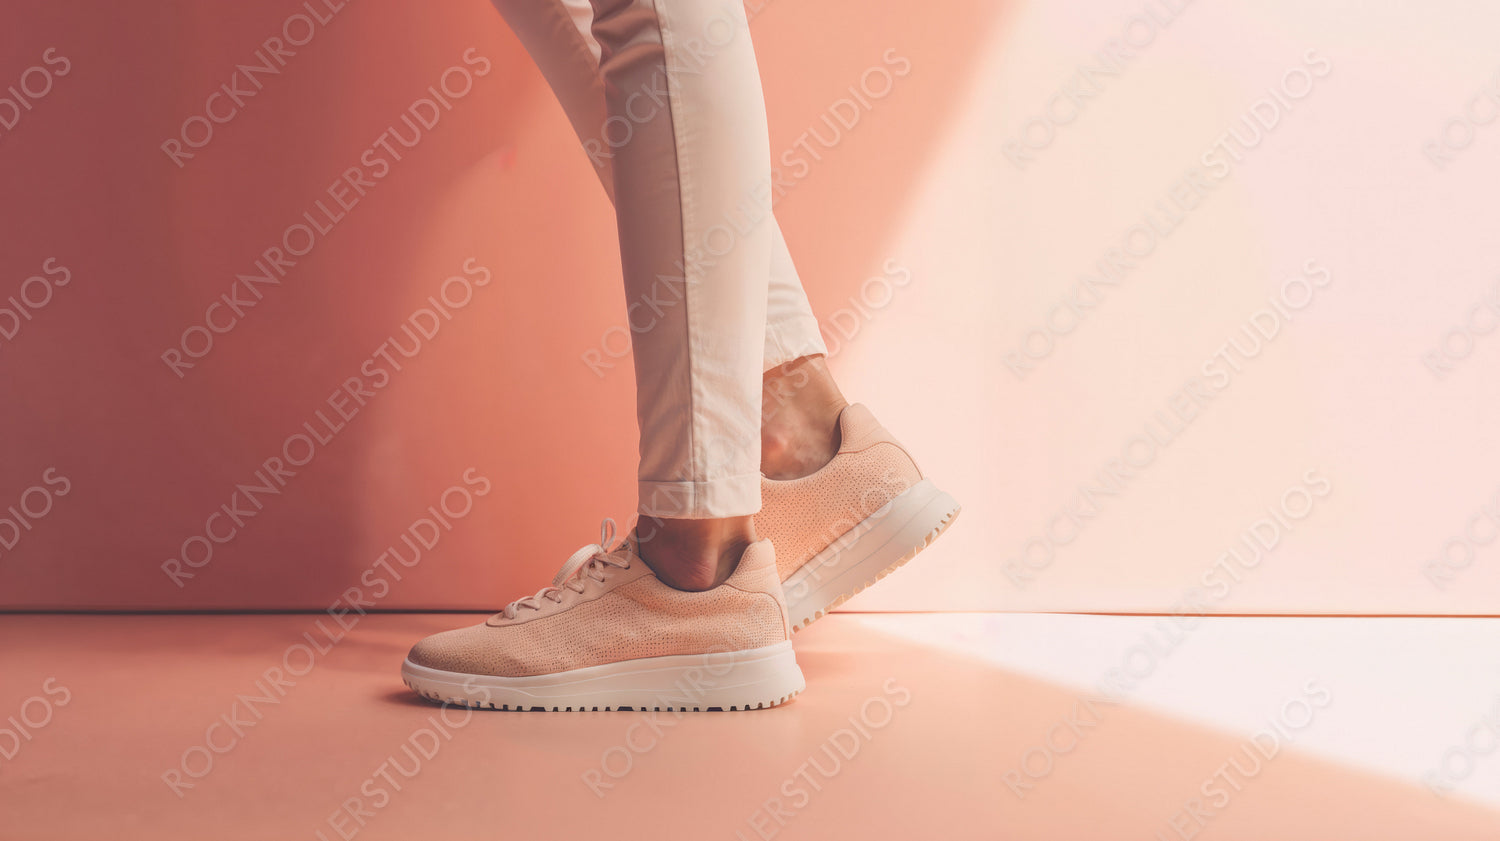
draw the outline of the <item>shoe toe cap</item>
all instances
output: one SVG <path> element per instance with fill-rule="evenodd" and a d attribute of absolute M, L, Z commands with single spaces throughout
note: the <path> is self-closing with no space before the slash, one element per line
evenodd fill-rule
<path fill-rule="evenodd" d="M 419 641 L 409 651 L 406 660 L 415 666 L 454 673 L 499 676 L 513 676 L 527 673 L 525 666 L 515 655 L 500 629 L 481 624 L 434 634 Z"/>
<path fill-rule="evenodd" d="M 411 648 L 406 659 L 415 666 L 445 671 L 465 672 L 471 671 L 474 649 L 472 628 L 464 628 L 437 633 L 422 639 Z"/>

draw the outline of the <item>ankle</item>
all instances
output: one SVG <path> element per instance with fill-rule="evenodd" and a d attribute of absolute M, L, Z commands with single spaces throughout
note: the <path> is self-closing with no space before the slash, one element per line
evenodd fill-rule
<path fill-rule="evenodd" d="M 767 478 L 784 481 L 803 477 L 814 473 L 832 460 L 839 447 L 839 433 L 836 420 L 831 422 L 818 421 L 808 418 L 800 418 L 793 422 L 785 423 L 773 429 L 763 429 L 761 439 L 761 474 Z"/>
<path fill-rule="evenodd" d="M 676 519 L 643 520 L 637 527 L 637 551 L 642 560 L 664 584 L 675 589 L 694 592 L 709 590 L 722 585 L 734 572 L 745 551 L 756 540 L 752 516 L 731 518 L 694 520 Z"/>
<path fill-rule="evenodd" d="M 822 356 L 800 358 L 766 372 L 763 382 L 763 400 L 761 438 L 761 473 L 771 479 L 793 479 L 810 474 L 829 462 L 837 452 L 840 442 L 839 416 L 848 404 L 834 381 Z"/>

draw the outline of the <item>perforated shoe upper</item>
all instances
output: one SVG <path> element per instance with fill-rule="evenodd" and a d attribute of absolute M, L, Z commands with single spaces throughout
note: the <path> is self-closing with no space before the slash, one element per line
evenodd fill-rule
<path fill-rule="evenodd" d="M 768 646 L 789 639 L 790 631 L 771 542 L 762 539 L 748 548 L 733 575 L 722 586 L 703 592 L 678 591 L 662 583 L 638 556 L 632 536 L 609 554 L 611 562 L 593 561 L 568 580 L 582 588 L 556 587 L 556 599 L 531 597 L 512 604 L 514 614 L 498 613 L 482 624 L 436 634 L 416 643 L 407 658 L 416 665 L 459 673 L 514 677 L 546 674 L 640 658 L 744 650 Z M 536 608 L 515 606 L 535 600 Z"/>
<path fill-rule="evenodd" d="M 774 544 L 779 575 L 783 581 L 841 535 L 878 512 L 893 499 L 923 478 L 919 467 L 899 442 L 878 422 L 868 408 L 858 403 L 846 406 L 839 418 L 841 445 L 833 460 L 812 475 L 790 480 L 774 480 L 762 477 L 762 508 L 755 518 L 756 533 Z"/>

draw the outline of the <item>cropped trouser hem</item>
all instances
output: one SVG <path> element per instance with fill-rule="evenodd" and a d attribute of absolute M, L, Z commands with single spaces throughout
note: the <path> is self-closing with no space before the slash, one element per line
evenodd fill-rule
<path fill-rule="evenodd" d="M 766 371 L 805 356 L 827 355 L 827 347 L 822 338 L 817 320 L 810 313 L 793 315 L 767 324 L 764 357 L 764 367 Z"/>
<path fill-rule="evenodd" d="M 757 472 L 704 481 L 638 481 L 640 516 L 681 519 L 721 518 L 753 515 L 759 511 L 761 474 Z"/>

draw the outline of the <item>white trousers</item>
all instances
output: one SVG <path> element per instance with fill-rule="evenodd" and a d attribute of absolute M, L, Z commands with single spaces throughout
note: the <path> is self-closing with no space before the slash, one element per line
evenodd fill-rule
<path fill-rule="evenodd" d="M 493 0 L 551 86 L 615 205 L 635 368 L 640 439 L 639 512 L 655 517 L 702 518 L 750 515 L 760 509 L 760 408 L 763 371 L 802 356 L 827 352 L 771 207 L 770 150 L 763 95 L 742 0 Z"/>

